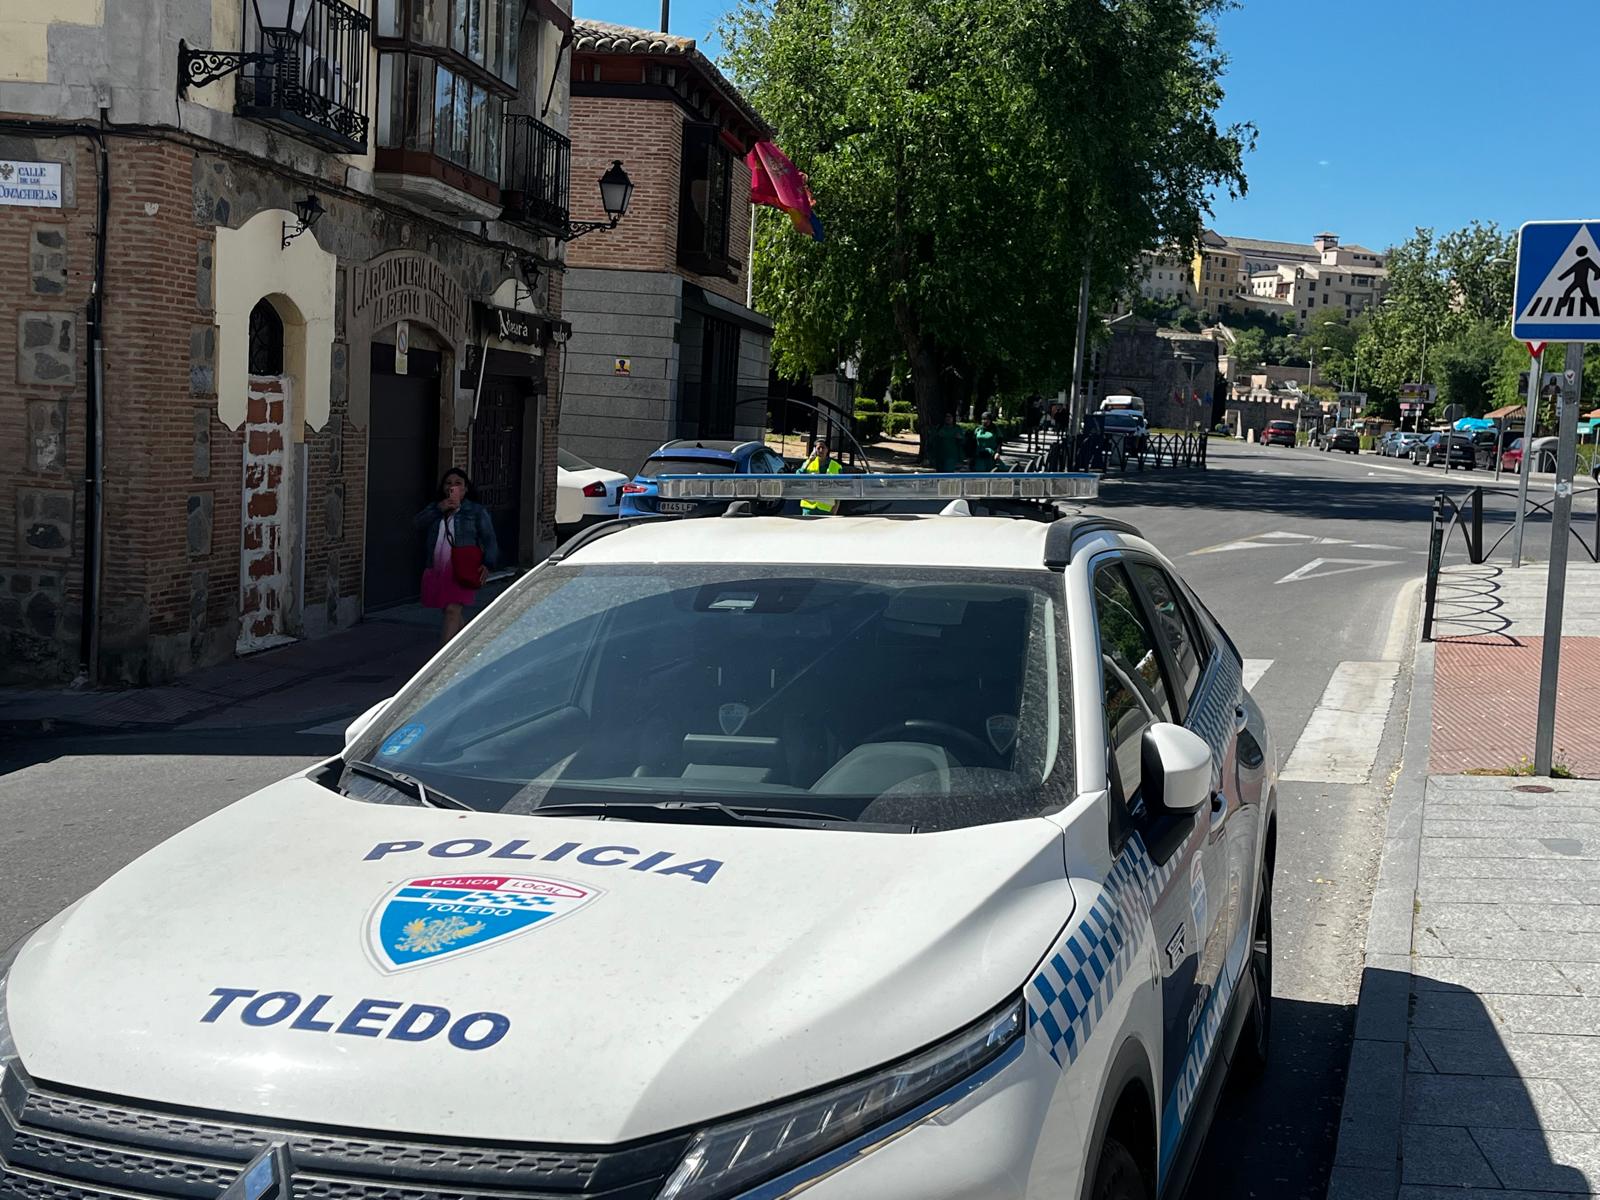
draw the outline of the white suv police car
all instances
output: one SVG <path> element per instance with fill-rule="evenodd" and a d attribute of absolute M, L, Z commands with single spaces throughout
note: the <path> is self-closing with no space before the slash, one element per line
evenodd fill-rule
<path fill-rule="evenodd" d="M 723 519 L 597 526 L 512 589 L 390 701 L 354 724 L 343 755 L 250 796 L 149 852 L 0 957 L 0 1197 L 196 1200 L 607 1200 L 1133 1198 L 1181 1193 L 1229 1066 L 1260 1067 L 1267 1052 L 1275 782 L 1270 741 L 1228 638 L 1163 557 L 1128 525 L 1091 514 L 1044 521 L 976 515 L 959 499 L 942 514 Z M 1061 497 L 1093 490 L 1076 476 L 867 477 L 738 481 L 791 496 Z"/>

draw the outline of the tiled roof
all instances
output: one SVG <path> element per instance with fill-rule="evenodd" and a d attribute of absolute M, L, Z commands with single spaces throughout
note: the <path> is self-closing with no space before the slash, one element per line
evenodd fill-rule
<path fill-rule="evenodd" d="M 575 20 L 573 30 L 575 49 L 582 52 L 655 55 L 692 55 L 696 49 L 696 39 L 598 21 Z"/>
<path fill-rule="evenodd" d="M 1307 244 L 1287 243 L 1274 241 L 1226 236 L 1224 240 L 1228 246 L 1243 253 L 1255 253 L 1265 256 L 1275 256 L 1315 258 L 1319 256 L 1314 246 Z"/>
<path fill-rule="evenodd" d="M 695 39 L 654 31 L 593 20 L 575 20 L 573 26 L 573 52 L 600 55 L 636 56 L 675 60 L 695 70 L 758 131 L 758 137 L 771 137 L 771 129 L 744 96 L 698 48 Z"/>

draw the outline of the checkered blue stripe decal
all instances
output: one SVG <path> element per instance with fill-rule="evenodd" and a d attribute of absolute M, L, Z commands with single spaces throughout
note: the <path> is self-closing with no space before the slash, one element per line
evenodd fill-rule
<path fill-rule="evenodd" d="M 1155 867 L 1139 835 L 1134 835 L 1113 865 L 1102 892 L 1081 922 L 1071 928 L 1025 989 L 1029 1028 L 1039 1027 L 1049 1039 L 1051 1057 L 1062 1067 L 1075 1061 L 1108 1006 L 1146 935 L 1151 911 L 1182 855 L 1175 855 L 1164 867 Z"/>

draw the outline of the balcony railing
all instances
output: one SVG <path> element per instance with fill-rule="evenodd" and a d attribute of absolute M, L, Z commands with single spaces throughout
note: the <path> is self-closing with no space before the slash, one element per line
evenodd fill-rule
<path fill-rule="evenodd" d="M 302 34 L 263 33 L 257 23 L 254 3 L 244 3 L 244 50 L 266 54 L 263 60 L 246 66 L 239 77 L 236 105 L 238 114 L 282 125 L 298 135 L 340 151 L 365 151 L 368 135 L 368 90 L 365 70 L 368 59 L 370 18 L 341 0 L 312 0 Z"/>
<path fill-rule="evenodd" d="M 501 188 L 505 219 L 550 234 L 558 233 L 566 228 L 569 216 L 570 143 L 567 137 L 529 115 L 509 113 L 506 118 L 504 145 L 504 171 Z"/>

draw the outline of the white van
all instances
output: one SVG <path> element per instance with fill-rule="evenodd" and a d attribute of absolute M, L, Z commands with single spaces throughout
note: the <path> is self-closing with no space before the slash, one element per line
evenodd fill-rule
<path fill-rule="evenodd" d="M 1115 411 L 1135 411 L 1142 414 L 1145 409 L 1144 399 L 1136 395 L 1124 394 L 1107 396 L 1101 401 L 1100 412 Z"/>

